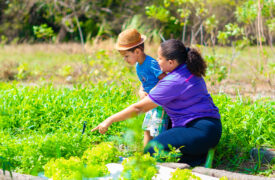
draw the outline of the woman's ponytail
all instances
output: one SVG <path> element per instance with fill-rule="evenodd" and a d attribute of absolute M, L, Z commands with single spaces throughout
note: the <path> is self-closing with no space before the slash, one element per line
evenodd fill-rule
<path fill-rule="evenodd" d="M 193 74 L 200 77 L 205 76 L 207 66 L 204 60 L 201 55 L 196 49 L 192 48 L 190 48 L 189 52 L 187 49 L 187 55 L 186 64 L 189 71 Z"/>
<path fill-rule="evenodd" d="M 196 49 L 192 48 L 185 47 L 183 43 L 179 40 L 171 39 L 161 43 L 162 56 L 163 55 L 166 59 L 175 60 L 180 64 L 186 64 L 189 71 L 193 74 L 199 77 L 205 76 L 206 68 L 207 68 L 206 64 L 201 55 Z"/>

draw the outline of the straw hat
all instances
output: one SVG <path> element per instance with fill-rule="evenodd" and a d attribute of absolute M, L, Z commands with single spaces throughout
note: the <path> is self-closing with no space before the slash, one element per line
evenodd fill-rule
<path fill-rule="evenodd" d="M 146 40 L 146 36 L 145 35 L 141 35 L 136 29 L 129 29 L 124 31 L 119 34 L 117 42 L 115 46 L 115 49 L 120 50 L 128 50 L 141 44 Z"/>

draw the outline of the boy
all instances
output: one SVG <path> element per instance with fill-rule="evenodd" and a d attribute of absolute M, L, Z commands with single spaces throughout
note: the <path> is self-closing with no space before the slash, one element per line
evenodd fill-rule
<path fill-rule="evenodd" d="M 129 29 L 120 33 L 115 47 L 120 53 L 124 58 L 127 63 L 131 65 L 136 65 L 136 70 L 138 77 L 142 84 L 139 91 L 139 95 L 141 99 L 145 97 L 153 87 L 157 84 L 160 79 L 164 78 L 166 74 L 161 71 L 159 66 L 156 60 L 149 56 L 144 53 L 144 41 L 146 40 L 146 36 L 141 34 L 135 29 Z M 144 146 L 154 137 L 158 135 L 162 132 L 166 130 L 168 125 L 168 117 L 163 108 L 160 106 L 147 112 L 145 116 L 142 128 L 144 131 Z"/>

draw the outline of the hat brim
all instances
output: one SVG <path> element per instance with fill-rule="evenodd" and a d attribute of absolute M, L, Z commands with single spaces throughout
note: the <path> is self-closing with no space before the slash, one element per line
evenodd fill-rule
<path fill-rule="evenodd" d="M 141 35 L 141 42 L 137 43 L 137 44 L 127 47 L 125 47 L 121 46 L 117 43 L 116 42 L 115 49 L 123 51 L 124 50 L 128 50 L 137 46 L 145 42 L 145 41 L 147 37 L 145 35 Z"/>

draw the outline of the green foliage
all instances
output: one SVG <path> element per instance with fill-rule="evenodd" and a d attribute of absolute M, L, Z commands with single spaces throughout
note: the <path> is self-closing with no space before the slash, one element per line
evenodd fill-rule
<path fill-rule="evenodd" d="M 109 163 L 115 163 L 119 160 L 118 156 L 119 152 L 112 142 L 104 142 L 97 145 L 91 149 L 87 149 L 83 154 L 82 158 L 74 157 L 72 156 L 67 160 L 63 158 L 55 159 L 57 160 L 51 159 L 45 166 L 45 175 L 52 178 L 57 180 L 66 179 L 77 179 L 82 180 L 83 178 L 100 177 L 109 174 L 108 168 L 105 165 Z"/>
<path fill-rule="evenodd" d="M 157 1 L 150 6 L 145 7 L 146 13 L 149 17 L 159 21 L 158 27 L 162 29 L 162 33 L 166 36 L 175 38 L 179 39 L 181 36 L 183 41 L 186 41 L 187 37 L 193 43 L 193 40 L 198 39 L 198 34 L 201 30 L 201 42 L 203 42 L 204 30 L 206 30 L 206 35 L 205 37 L 209 38 L 209 34 L 212 43 L 214 46 L 216 31 L 222 29 L 222 27 L 219 22 L 225 21 L 219 17 L 219 12 L 213 12 L 213 6 L 219 6 L 224 5 L 225 2 L 219 3 L 211 1 L 187 0 L 165 0 L 163 1 Z M 163 12 L 160 16 L 159 12 Z M 205 39 L 206 42 L 210 39 Z"/>
<path fill-rule="evenodd" d="M 141 2 L 137 0 L 131 1 L 95 1 L 85 0 L 73 2 L 64 0 L 59 0 L 55 2 L 48 0 L 36 0 L 28 3 L 18 0 L 12 1 L 4 1 L 0 2 L 1 7 L 0 14 L 0 34 L 6 37 L 6 41 L 1 41 L 1 44 L 12 43 L 32 42 L 41 40 L 66 41 L 96 42 L 100 39 L 114 38 L 121 30 L 121 25 L 126 23 L 137 15 L 141 17 L 140 23 L 147 27 L 147 32 L 151 38 L 151 32 L 154 32 L 154 37 L 160 32 L 167 38 L 180 38 L 184 33 L 186 37 L 193 35 L 197 41 L 202 38 L 202 42 L 208 42 L 210 38 L 213 44 L 216 35 L 212 30 L 215 25 L 215 31 L 223 31 L 224 25 L 229 23 L 236 24 L 245 28 L 247 35 L 252 40 L 256 37 L 255 28 L 255 22 L 257 21 L 258 9 L 257 1 L 253 0 L 246 0 L 236 1 L 222 0 L 218 1 L 208 0 L 203 1 L 199 0 L 158 0 Z M 273 0 L 261 0 L 261 12 L 263 19 L 263 34 L 267 37 L 267 29 L 270 25 L 269 21 L 274 18 L 275 10 L 275 4 Z M 205 25 L 203 28 L 203 37 L 199 37 L 197 31 L 199 32 L 201 25 Z M 214 14 L 217 21 L 212 21 Z M 150 17 L 148 19 L 144 18 L 146 16 Z M 270 35 L 274 38 L 274 34 Z"/>
<path fill-rule="evenodd" d="M 218 37 L 219 42 L 222 44 L 227 44 L 228 42 L 228 34 L 225 32 L 219 31 L 218 34 L 217 39 Z"/>
<path fill-rule="evenodd" d="M 210 81 L 212 85 L 213 85 L 218 82 L 220 82 L 225 79 L 226 79 L 228 72 L 227 67 L 221 64 L 223 63 L 219 60 L 217 60 L 217 57 L 212 55 L 206 55 L 204 58 L 207 63 L 207 69 L 206 76 L 206 80 Z"/>
<path fill-rule="evenodd" d="M 48 40 L 53 37 L 55 36 L 54 32 L 52 28 L 53 27 L 48 27 L 48 25 L 47 24 L 43 24 L 39 26 L 33 26 L 33 30 L 35 35 L 37 38 L 41 38 L 47 40 Z"/>
<path fill-rule="evenodd" d="M 17 67 L 17 71 L 18 71 L 16 76 L 18 80 L 23 80 L 27 78 L 30 74 L 30 72 L 27 64 L 25 63 L 22 64 Z"/>
<path fill-rule="evenodd" d="M 237 21 L 242 22 L 246 24 L 250 24 L 254 22 L 257 17 L 258 10 L 257 9 L 257 2 L 254 0 L 249 0 L 245 2 L 244 1 L 243 5 L 237 7 L 235 14 L 237 19 Z"/>
<path fill-rule="evenodd" d="M 122 162 L 123 168 L 123 170 L 121 174 L 121 179 L 126 180 L 138 179 L 143 180 L 150 180 L 155 176 L 158 171 L 158 170 L 156 166 L 156 160 L 148 154 L 143 155 L 140 153 L 136 153 L 135 155 L 126 159 Z"/>
<path fill-rule="evenodd" d="M 207 31 L 211 32 L 214 31 L 215 27 L 216 29 L 218 25 L 218 21 L 216 16 L 214 15 L 210 16 L 210 17 L 206 19 L 205 24 Z"/>
<path fill-rule="evenodd" d="M 130 156 L 134 154 L 132 153 L 138 152 L 142 152 L 143 150 L 143 136 L 144 132 L 142 129 L 142 124 L 144 119 L 144 115 L 140 115 L 140 116 L 133 118 L 129 119 L 127 123 L 126 127 L 124 131 L 123 137 L 124 138 L 120 139 L 120 143 L 126 145 L 125 152 L 124 152 L 126 156 Z"/>
<path fill-rule="evenodd" d="M 159 162 L 178 162 L 182 154 L 180 151 L 180 150 L 183 146 L 179 148 L 173 147 L 169 144 L 168 145 L 168 146 L 170 150 L 169 152 L 165 151 L 159 146 L 158 145 L 154 147 L 154 149 L 155 153 L 153 155 L 155 159 Z"/>
<path fill-rule="evenodd" d="M 90 164 L 85 167 L 82 161 L 77 157 L 69 157 L 71 158 L 67 160 L 63 158 L 58 159 L 49 161 L 45 166 L 45 176 L 46 176 L 53 179 L 54 180 L 60 180 L 64 179 L 73 180 L 81 180 L 84 178 L 100 177 L 109 174 L 109 172 L 106 166 L 102 164 L 94 164 L 92 165 Z"/>
<path fill-rule="evenodd" d="M 226 44 L 229 42 L 230 38 L 236 38 L 243 37 L 244 33 L 244 32 L 243 28 L 240 28 L 237 24 L 233 24 L 229 23 L 230 24 L 225 25 L 225 31 L 220 31 L 219 30 L 218 35 L 217 37 L 220 43 L 225 45 Z"/>
<path fill-rule="evenodd" d="M 224 176 L 219 179 L 220 180 L 227 180 L 229 179 L 225 176 Z"/>
<path fill-rule="evenodd" d="M 5 44 L 6 44 L 8 40 L 6 36 L 5 35 L 1 35 L 0 43 L 1 42 L 0 44 L 2 48 Z"/>
<path fill-rule="evenodd" d="M 193 174 L 192 175 L 192 171 L 188 169 L 182 169 L 184 170 L 177 168 L 175 172 L 171 173 L 172 177 L 168 180 L 201 180 L 201 178 Z"/>
<path fill-rule="evenodd" d="M 12 164 L 3 157 L 0 156 L 0 168 L 3 169 L 3 174 L 5 175 L 7 169 L 9 172 L 12 179 L 13 175 L 12 177 L 12 171 L 11 170 L 13 166 L 12 165 Z"/>
<path fill-rule="evenodd" d="M 270 19 L 266 21 L 268 28 L 270 32 L 275 32 L 275 18 L 271 19 Z"/>
<path fill-rule="evenodd" d="M 250 44 L 250 42 L 246 35 L 245 37 L 244 29 L 239 27 L 237 24 L 233 24 L 229 23 L 230 24 L 225 25 L 225 31 L 223 32 L 219 31 L 217 37 L 220 43 L 224 45 L 228 44 L 230 41 L 231 46 L 233 47 L 233 51 L 232 56 L 229 61 L 230 61 L 229 72 L 228 74 L 230 75 L 232 68 L 233 63 L 236 58 L 240 53 L 241 49 L 242 50 Z M 223 67 L 221 70 L 219 74 L 221 75 L 219 79 L 221 80 L 222 79 L 226 76 L 223 75 L 226 74 L 227 69 Z"/>
<path fill-rule="evenodd" d="M 105 165 L 109 163 L 115 163 L 119 161 L 119 154 L 120 154 L 117 148 L 113 146 L 115 145 L 114 144 L 110 142 L 103 142 L 96 146 L 91 149 L 86 150 L 84 153 L 82 158 L 86 165 L 95 164 L 103 164 Z"/>
<path fill-rule="evenodd" d="M 83 165 L 80 159 L 75 157 L 72 157 L 68 160 L 61 158 L 56 160 L 52 160 L 48 162 L 45 166 L 45 176 L 49 177 L 53 177 L 53 179 L 82 179 L 82 175 L 80 174 L 78 174 L 78 170 L 80 170 L 81 169 Z"/>
<path fill-rule="evenodd" d="M 120 132 L 124 132 L 126 127 L 124 122 L 113 124 L 105 136 L 98 133 L 91 134 L 88 130 L 87 134 L 81 135 L 83 122 L 87 120 L 88 124 L 87 129 L 92 128 L 108 116 L 124 108 L 131 103 L 136 102 L 136 98 L 130 94 L 133 94 L 131 84 L 125 84 L 122 86 L 101 83 L 87 87 L 77 86 L 71 89 L 65 88 L 56 89 L 51 86 L 33 87 L 16 87 L 16 84 L 1 83 L 0 88 L 0 129 L 0 156 L 8 158 L 9 162 L 13 164 L 16 172 L 35 174 L 43 170 L 43 166 L 51 159 L 56 159 L 62 157 L 67 159 L 73 156 L 82 157 L 84 152 L 86 160 L 92 160 L 94 156 L 98 157 L 100 153 L 105 153 L 96 150 L 99 154 L 89 156 L 89 152 L 93 151 L 93 147 L 89 151 L 90 143 L 94 144 L 108 139 L 112 136 L 121 136 Z M 235 100 L 233 100 L 226 95 L 213 96 L 215 104 L 219 107 L 222 118 L 223 130 L 222 138 L 216 152 L 214 165 L 224 164 L 225 163 L 229 166 L 236 167 L 249 158 L 249 151 L 254 147 L 258 147 L 263 145 L 274 146 L 274 107 L 274 101 L 263 99 L 254 101 L 240 97 Z M 133 122 L 133 126 L 138 121 L 142 122 L 142 118 L 139 118 Z M 116 154 L 116 150 L 109 148 L 110 152 Z M 117 156 L 110 159 L 117 160 Z M 108 150 L 105 146 L 104 150 Z"/>
<path fill-rule="evenodd" d="M 143 10 L 143 6 L 141 6 L 139 1 L 134 1 L 130 2 L 126 1 L 96 1 L 84 0 L 72 2 L 73 1 L 60 0 L 56 1 L 48 0 L 36 0 L 28 3 L 19 0 L 7 1 L 0 2 L 1 7 L 0 12 L 0 21 L 2 25 L 0 27 L 0 34 L 3 34 L 7 36 L 9 40 L 18 37 L 20 38 L 19 42 L 26 41 L 33 42 L 34 40 L 39 41 L 35 38 L 36 36 L 33 32 L 33 26 L 44 24 L 46 24 L 51 27 L 54 32 L 57 36 L 56 41 L 81 41 L 82 37 L 79 31 L 81 31 L 84 39 L 88 41 L 94 37 L 98 38 L 105 39 L 114 35 L 114 32 L 118 32 L 121 30 L 121 26 L 124 22 L 126 15 L 130 17 L 135 15 L 138 11 Z M 130 9 L 126 11 L 125 9 Z"/>
<path fill-rule="evenodd" d="M 152 5 L 150 6 L 145 7 L 146 13 L 146 15 L 152 18 L 154 18 L 162 22 L 168 22 L 170 14 L 170 13 L 166 8 L 159 6 Z"/>
<path fill-rule="evenodd" d="M 225 95 L 221 95 L 217 96 L 214 96 L 214 101 L 220 111 L 223 129 L 222 136 L 221 140 L 216 151 L 215 158 L 218 163 L 217 165 L 221 163 L 226 163 L 230 167 L 237 168 L 240 164 L 249 159 L 249 154 L 250 150 L 254 147 L 259 147 L 265 145 L 270 147 L 274 147 L 275 142 L 273 137 L 275 136 L 274 129 L 274 116 L 275 112 L 274 105 L 274 101 L 267 99 L 259 99 L 254 102 L 251 99 L 247 98 L 238 97 L 234 100 Z"/>
<path fill-rule="evenodd" d="M 182 33 L 182 27 L 194 22 L 190 21 L 189 20 L 191 15 L 195 17 L 205 16 L 206 9 L 204 7 L 203 9 L 203 4 L 199 1 L 194 1 L 170 0 L 165 0 L 160 3 L 156 3 L 157 5 L 154 4 L 150 6 L 145 7 L 146 12 L 145 10 L 147 16 L 160 22 L 161 24 L 160 26 L 165 36 L 177 34 L 177 37 L 181 35 Z"/>
<path fill-rule="evenodd" d="M 73 72 L 73 67 L 70 65 L 66 65 L 64 66 L 60 69 L 59 70 L 59 74 L 62 76 L 68 76 L 72 74 Z"/>
<path fill-rule="evenodd" d="M 273 74 L 275 74 L 275 62 L 269 62 L 268 65 L 270 69 L 270 73 Z"/>
<path fill-rule="evenodd" d="M 253 30 L 255 29 L 254 24 L 259 22 L 257 21 L 261 20 L 259 21 L 265 21 L 265 23 L 260 25 L 261 27 L 259 28 L 264 28 L 268 29 L 270 44 L 272 41 L 272 36 L 271 32 L 274 32 L 273 23 L 274 16 L 275 10 L 275 4 L 273 0 L 261 0 L 260 3 L 261 13 L 260 11 L 260 16 L 258 17 L 259 12 L 258 1 L 251 0 L 247 0 L 240 4 L 242 5 L 237 7 L 235 14 L 237 21 L 243 25 L 246 31 L 246 36 L 252 40 L 259 35 L 257 35 L 257 34 L 259 30 Z M 267 37 L 263 35 L 260 40 L 260 41 L 264 42 L 268 38 Z M 256 33 L 252 34 L 251 31 L 253 32 L 254 31 Z"/>
<path fill-rule="evenodd" d="M 134 28 L 138 30 L 141 34 L 145 34 L 147 36 L 148 40 L 150 40 L 154 42 L 160 42 L 159 32 L 161 31 L 152 27 L 144 20 L 143 16 L 139 15 L 134 15 L 134 16 L 123 23 L 121 31 L 123 31 L 127 29 Z"/>
<path fill-rule="evenodd" d="M 274 18 L 273 14 L 275 13 L 275 2 L 272 0 L 261 0 L 261 6 L 262 4 L 261 9 L 262 7 L 261 12 L 261 13 L 263 16 L 263 17 L 268 19 L 270 18 Z"/>
<path fill-rule="evenodd" d="M 61 157 L 68 158 L 72 156 L 82 157 L 83 153 L 90 145 L 108 139 L 110 136 L 119 135 L 125 125 L 123 122 L 114 124 L 106 134 L 102 135 L 98 133 L 91 134 L 88 130 L 87 134 L 81 135 L 83 122 L 87 120 L 89 129 L 98 124 L 112 114 L 126 107 L 127 105 L 136 101 L 135 96 L 129 95 L 133 93 L 131 85 L 128 83 L 122 87 L 128 87 L 128 90 L 114 85 L 100 83 L 97 85 L 91 85 L 88 87 L 77 86 L 71 89 L 66 88 L 56 89 L 52 86 L 36 87 L 16 87 L 16 85 L 1 85 L 0 88 L 0 119 L 0 156 L 7 157 L 14 166 L 17 172 L 26 173 L 35 175 L 39 172 L 43 170 L 43 166 L 52 158 L 57 158 Z"/>

